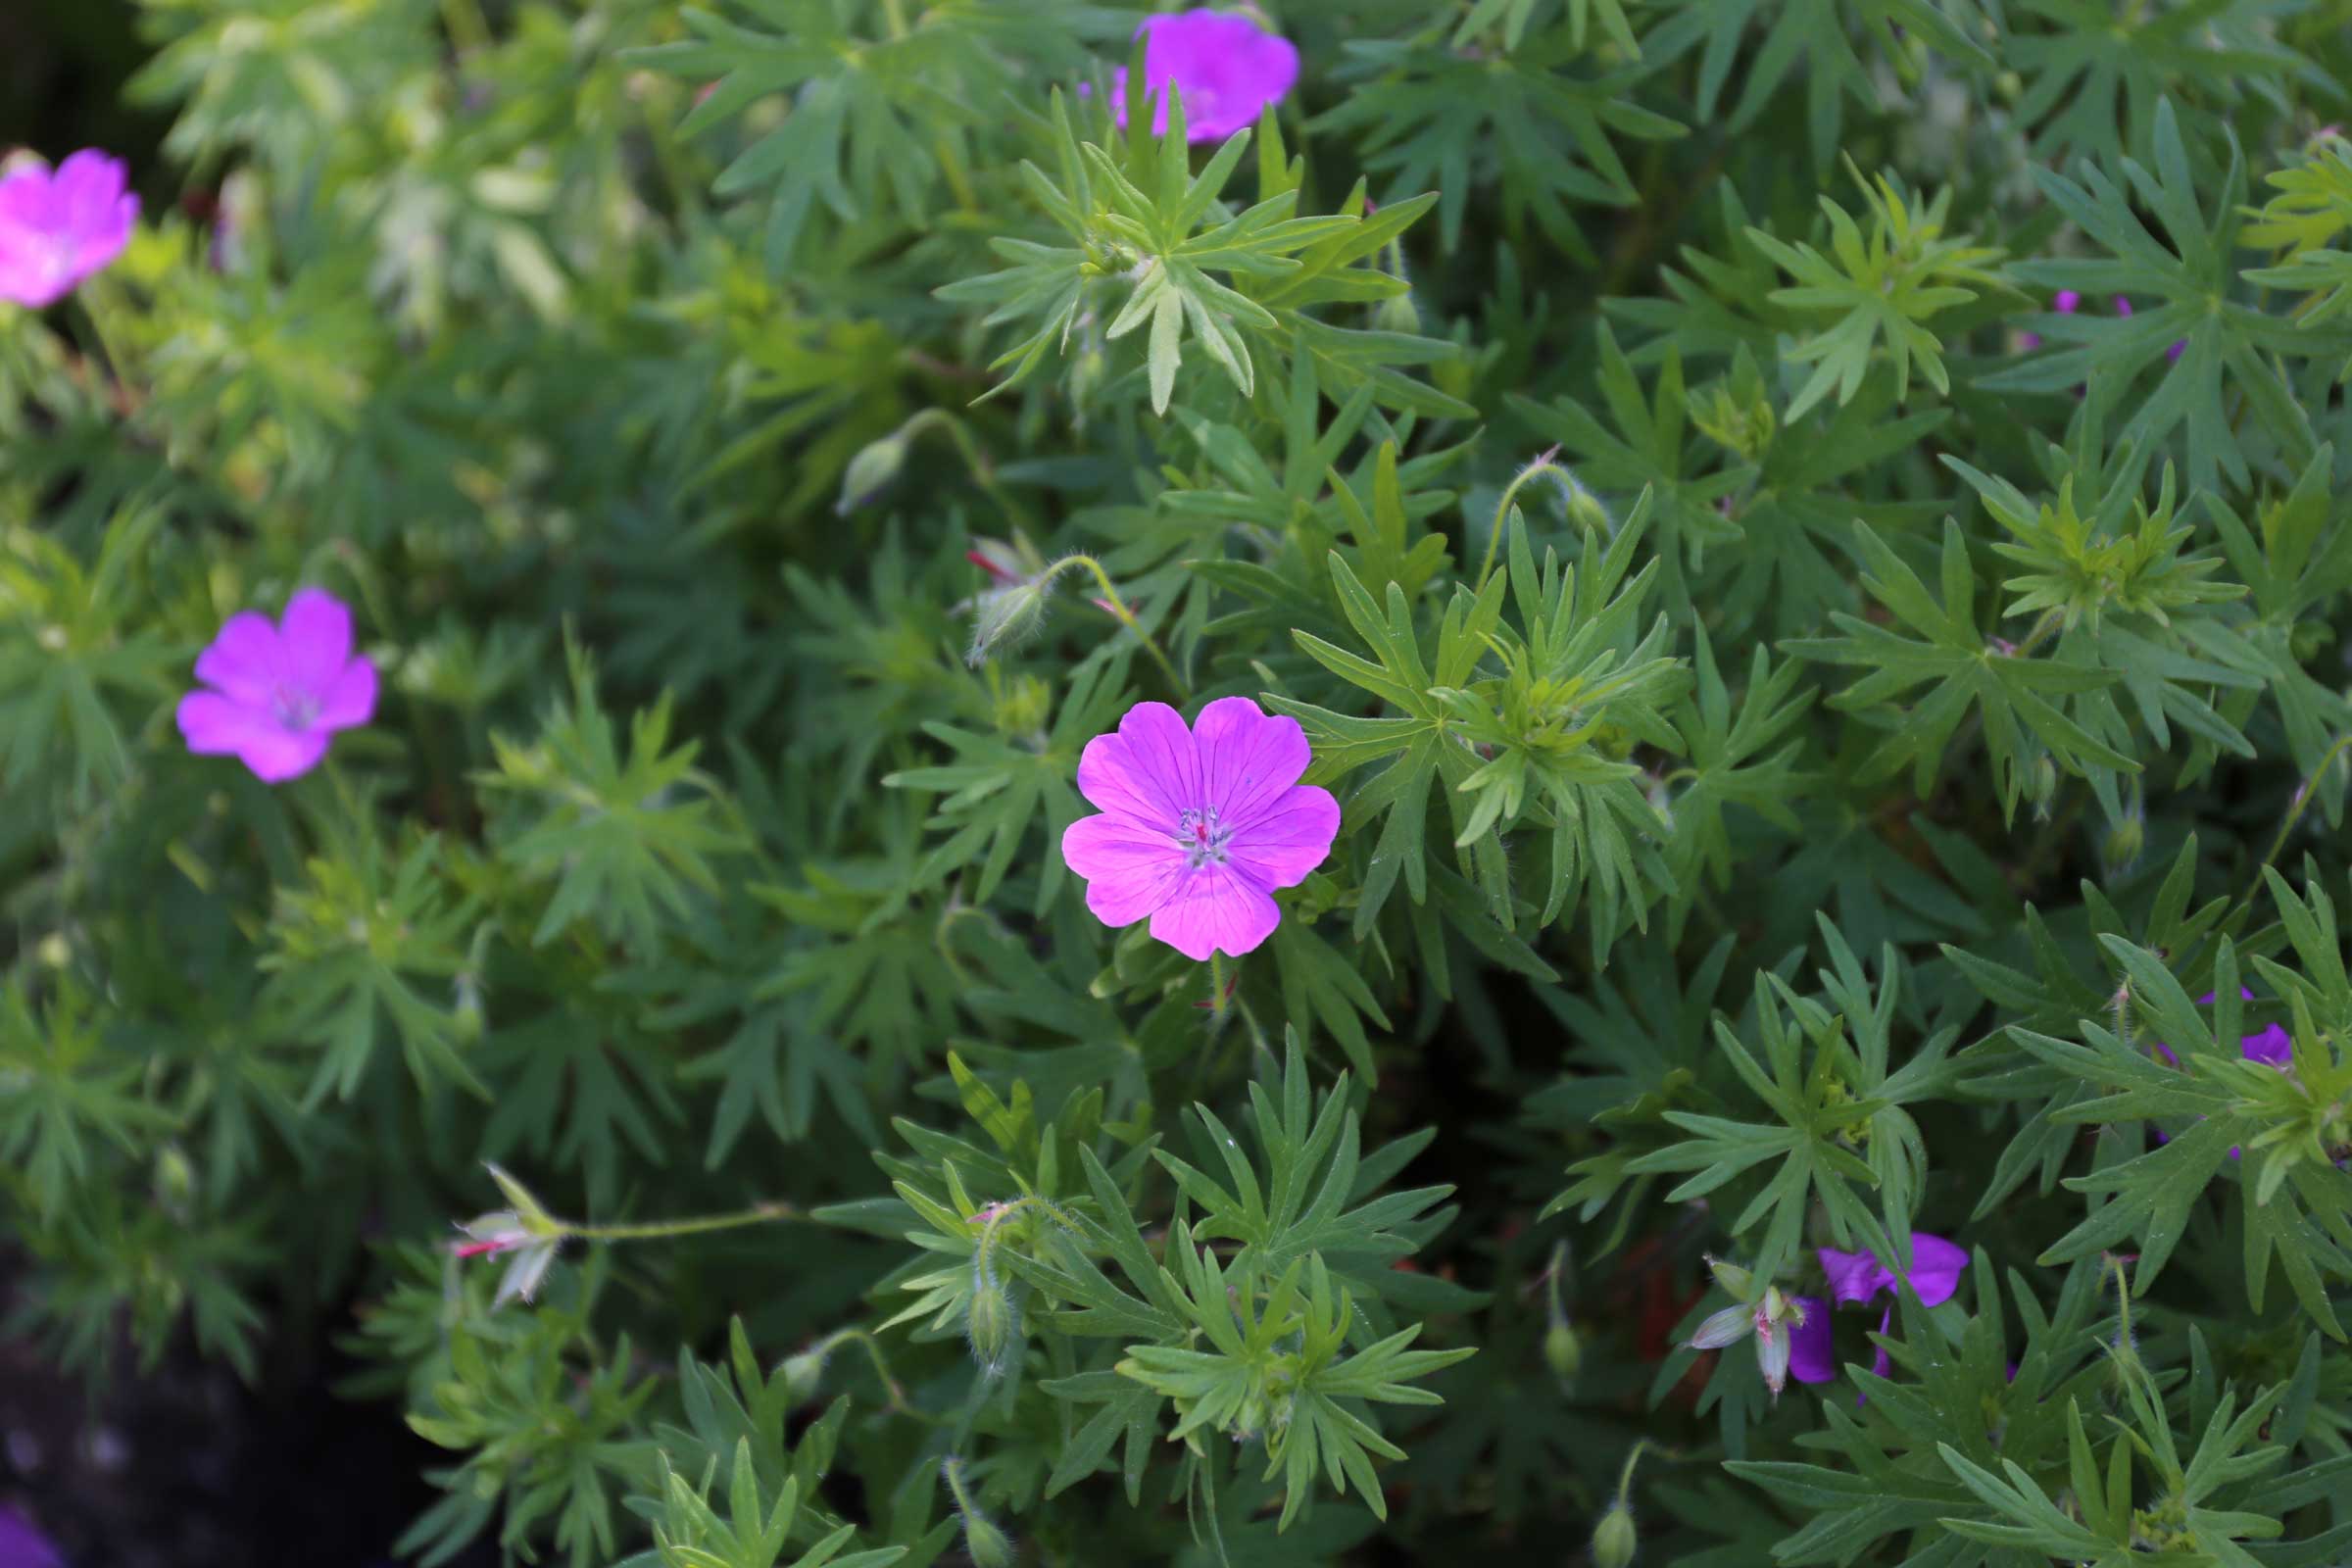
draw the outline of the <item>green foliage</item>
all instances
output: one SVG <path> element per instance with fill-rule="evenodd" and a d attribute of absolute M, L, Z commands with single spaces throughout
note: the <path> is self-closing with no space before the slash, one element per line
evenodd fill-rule
<path fill-rule="evenodd" d="M 1220 8 L 1296 47 L 1298 74 L 1272 103 L 1199 72 L 1130 118 L 1119 74 L 1168 62 L 1175 11 L 1086 0 L 137 0 L 160 146 L 129 154 L 144 217 L 126 249 L 51 307 L 0 309 L 0 1332 L 94 1392 L 208 1358 L 271 1391 L 349 1351 L 343 1417 L 436 1450 L 402 1559 L 693 1568 L 1543 1561 L 2017 1568 L 2045 1562 L 2329 1568 L 2352 1559 L 2352 988 L 2339 914 L 2352 767 L 2352 40 L 2339 6 L 2238 0 L 1359 0 Z M 1242 698 L 1298 726 L 1340 825 L 1251 951 L 1192 961 L 1064 858 L 1131 708 Z M 175 708 L 221 624 L 309 586 L 348 603 L 378 700 L 314 770 L 276 784 L 184 744 Z M 95 1561 L 153 1554 L 76 1519 Z"/>

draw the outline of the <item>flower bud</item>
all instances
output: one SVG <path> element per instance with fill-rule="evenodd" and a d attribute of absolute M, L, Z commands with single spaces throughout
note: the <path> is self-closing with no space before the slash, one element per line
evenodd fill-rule
<path fill-rule="evenodd" d="M 2142 813 L 2134 807 L 2120 820 L 2110 824 L 2101 846 L 2101 858 L 2105 866 L 2113 873 L 2129 869 L 2138 858 L 2144 845 L 2144 821 Z"/>
<path fill-rule="evenodd" d="M 966 1552 L 975 1568 L 1010 1568 L 1015 1560 L 1015 1554 L 1010 1539 L 1004 1531 L 980 1513 L 974 1511 L 963 1514 Z"/>
<path fill-rule="evenodd" d="M 1421 332 L 1421 320 L 1408 289 L 1382 300 L 1373 312 L 1373 324 L 1377 330 L 1416 336 Z"/>
<path fill-rule="evenodd" d="M 1570 494 L 1566 509 L 1568 519 L 1584 530 L 1607 534 L 1613 531 L 1614 525 L 1601 502 L 1588 489 L 1571 479 L 1569 483 Z"/>
<path fill-rule="evenodd" d="M 1555 1318 L 1548 1328 L 1544 1341 L 1544 1356 L 1554 1375 L 1563 1383 L 1573 1382 L 1581 1363 L 1581 1343 L 1567 1321 Z"/>
<path fill-rule="evenodd" d="M 826 1358 L 823 1348 L 813 1347 L 787 1358 L 781 1366 L 788 1395 L 795 1404 L 807 1403 L 815 1397 L 819 1391 Z"/>
<path fill-rule="evenodd" d="M 1635 1556 L 1638 1543 L 1637 1529 L 1629 1509 L 1621 1498 L 1610 1506 L 1593 1532 L 1592 1546 L 1592 1559 L 1597 1568 L 1627 1568 Z"/>
<path fill-rule="evenodd" d="M 991 1376 L 1002 1369 L 1020 1333 L 1019 1311 L 1006 1287 L 995 1279 L 976 1280 L 967 1307 L 967 1332 L 976 1360 Z"/>
<path fill-rule="evenodd" d="M 975 612 L 973 638 L 966 660 L 976 667 L 1003 647 L 1017 641 L 1037 628 L 1044 619 L 1046 598 L 1044 588 L 1036 582 L 1020 582 L 982 593 L 973 601 Z"/>
<path fill-rule="evenodd" d="M 2036 808 L 2038 813 L 2045 813 L 2057 791 L 2059 776 L 2055 761 L 2046 752 L 2036 757 L 2029 770 L 2026 788 L 2027 799 Z"/>
<path fill-rule="evenodd" d="M 155 1190 L 159 1203 L 174 1216 L 184 1218 L 193 1206 L 196 1191 L 196 1174 L 191 1161 L 177 1146 L 166 1146 L 156 1157 Z"/>
<path fill-rule="evenodd" d="M 864 505 L 895 480 L 904 465 L 911 443 L 903 427 L 866 445 L 854 456 L 845 471 L 842 489 L 836 508 L 837 515 L 846 515 Z"/>
<path fill-rule="evenodd" d="M 1711 1273 L 1717 1284 L 1736 1299 L 1744 1301 L 1750 1298 L 1754 1291 L 1751 1272 L 1743 1267 L 1709 1256 L 1706 1260 Z"/>

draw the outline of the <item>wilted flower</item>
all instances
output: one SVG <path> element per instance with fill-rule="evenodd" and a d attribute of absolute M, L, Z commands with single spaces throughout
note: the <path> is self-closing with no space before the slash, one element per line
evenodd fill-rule
<path fill-rule="evenodd" d="M 1298 884 L 1326 858 L 1340 823 L 1340 807 L 1327 789 L 1298 784 L 1311 752 L 1296 718 L 1267 715 L 1248 698 L 1230 697 L 1208 704 L 1189 731 L 1177 710 L 1157 701 L 1135 705 L 1116 729 L 1087 743 L 1077 773 L 1078 790 L 1103 813 L 1079 819 L 1064 832 L 1061 851 L 1070 869 L 1088 882 L 1087 905 L 1107 926 L 1122 927 L 1149 916 L 1152 936 L 1199 961 L 1218 952 L 1237 956 L 1256 949 L 1281 918 L 1270 893 Z"/>
<path fill-rule="evenodd" d="M 1297 48 L 1246 14 L 1198 9 L 1189 12 L 1151 16 L 1137 30 L 1145 39 L 1146 95 L 1154 103 L 1154 131 L 1165 132 L 1168 121 L 1165 87 L 1172 79 L 1181 98 L 1190 142 L 1221 140 L 1255 122 L 1263 107 L 1279 101 L 1291 88 L 1299 73 Z M 1127 125 L 1126 69 L 1115 71 L 1110 98 L 1118 125 Z"/>
<path fill-rule="evenodd" d="M 319 589 L 297 591 L 278 624 L 250 610 L 232 616 L 196 662 L 195 676 L 212 689 L 189 692 L 178 705 L 177 724 L 191 752 L 201 755 L 236 755 L 264 782 L 277 783 L 306 773 L 323 758 L 334 732 L 366 723 L 372 715 L 377 694 L 377 672 L 366 656 L 354 656 L 351 612 L 345 604 Z"/>
<path fill-rule="evenodd" d="M 136 196 L 127 193 L 124 165 L 104 153 L 87 149 L 71 155 L 53 170 L 37 165 L 23 166 L 0 178 L 0 298 L 38 310 L 69 294 L 81 280 L 105 268 L 125 248 L 140 206 Z"/>

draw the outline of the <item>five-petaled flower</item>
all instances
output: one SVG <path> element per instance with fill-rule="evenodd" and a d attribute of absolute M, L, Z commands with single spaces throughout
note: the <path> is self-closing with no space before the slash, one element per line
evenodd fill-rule
<path fill-rule="evenodd" d="M 1122 927 L 1149 916 L 1151 934 L 1196 960 L 1250 953 L 1274 930 L 1281 917 L 1271 893 L 1301 882 L 1327 856 L 1341 820 L 1339 806 L 1328 790 L 1297 783 L 1311 759 L 1309 747 L 1296 718 L 1267 715 L 1248 698 L 1231 697 L 1208 703 L 1189 731 L 1177 710 L 1157 701 L 1138 704 L 1123 716 L 1117 730 L 1090 740 L 1078 764 L 1077 788 L 1102 814 L 1080 818 L 1063 833 L 1062 852 L 1069 868 L 1088 883 L 1087 905 L 1107 926 Z"/>
<path fill-rule="evenodd" d="M 1281 100 L 1298 78 L 1299 62 L 1296 47 L 1246 14 L 1200 10 L 1148 17 L 1137 30 L 1145 39 L 1145 93 L 1154 107 L 1153 130 L 1165 133 L 1169 117 L 1164 87 L 1173 79 L 1182 102 L 1189 141 L 1221 141 L 1256 122 L 1262 108 Z M 1126 69 L 1115 71 L 1110 101 L 1119 126 L 1127 125 Z"/>
<path fill-rule="evenodd" d="M 377 671 L 366 657 L 352 654 L 352 618 L 347 605 L 321 590 L 305 588 L 294 595 L 279 623 L 250 610 L 232 616 L 196 662 L 195 674 L 208 688 L 187 693 L 177 708 L 177 724 L 191 752 L 203 755 L 235 755 L 264 782 L 278 783 L 308 772 L 323 758 L 334 732 L 366 723 L 372 715 L 377 694 Z"/>
<path fill-rule="evenodd" d="M 105 268 L 125 248 L 140 206 L 137 196 L 127 193 L 124 165 L 101 152 L 85 149 L 70 156 L 53 170 L 36 164 L 22 166 L 0 178 L 0 298 L 33 309 L 42 309 L 69 294 L 81 280 Z"/>
<path fill-rule="evenodd" d="M 1923 1305 L 1933 1307 L 1952 1298 L 1969 1260 L 1965 1250 L 1941 1237 L 1914 1232 L 1911 1237 L 1910 1284 Z M 1867 1302 L 1881 1294 L 1895 1294 L 1900 1276 L 1869 1250 L 1849 1252 L 1824 1247 L 1816 1252 L 1828 1277 L 1833 1299 L 1838 1302 Z M 1830 1315 L 1826 1309 L 1809 1313 L 1792 1334 L 1788 1370 L 1802 1383 L 1828 1382 L 1837 1375 Z M 1890 1371 L 1890 1359 L 1883 1347 L 1874 1357 L 1873 1371 L 1883 1378 Z M 1879 1332 L 1885 1336 L 1891 1323 L 1892 1303 L 1884 1312 Z"/>

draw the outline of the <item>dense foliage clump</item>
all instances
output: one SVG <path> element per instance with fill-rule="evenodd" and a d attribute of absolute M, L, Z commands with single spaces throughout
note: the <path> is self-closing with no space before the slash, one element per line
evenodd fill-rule
<path fill-rule="evenodd" d="M 172 119 L 140 207 L 104 152 L 39 146 L 0 194 L 0 1210 L 15 1262 L 8 1328 L 93 1382 L 133 1377 L 179 1345 L 252 1375 L 288 1337 L 326 1333 L 445 1462 L 400 1554 L 652 1567 L 1511 1561 L 2325 1568 L 2352 1555 L 2352 980 L 2339 922 L 2352 746 L 2352 27 L 2341 5 L 2253 0 L 1314 0 L 1200 14 L 1036 0 L 143 0 L 151 57 L 129 91 Z"/>

